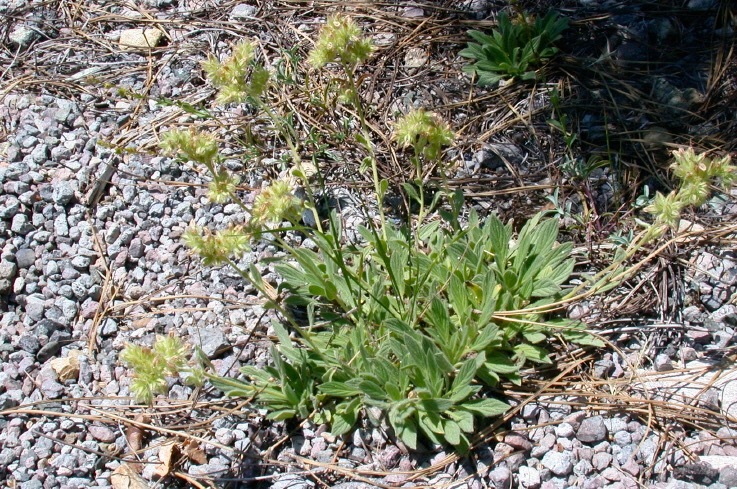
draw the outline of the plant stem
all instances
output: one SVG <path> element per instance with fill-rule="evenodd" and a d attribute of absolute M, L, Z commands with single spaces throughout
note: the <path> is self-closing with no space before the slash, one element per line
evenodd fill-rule
<path fill-rule="evenodd" d="M 377 199 L 377 205 L 380 218 L 380 224 L 382 235 L 385 241 L 387 240 L 386 227 L 386 220 L 383 208 L 383 200 L 385 196 L 380 183 L 376 155 L 371 140 L 370 132 L 366 120 L 365 111 L 361 100 L 358 94 L 358 88 L 355 81 L 353 70 L 345 63 L 341 63 L 343 69 L 348 80 L 350 86 L 354 93 L 354 100 L 359 119 L 364 146 L 369 153 L 369 158 L 371 163 L 372 177 Z"/>

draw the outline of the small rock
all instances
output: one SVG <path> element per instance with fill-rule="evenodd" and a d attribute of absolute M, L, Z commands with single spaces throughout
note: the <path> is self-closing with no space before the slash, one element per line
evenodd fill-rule
<path fill-rule="evenodd" d="M 407 18 L 420 18 L 424 17 L 425 14 L 423 9 L 419 7 L 415 7 L 409 6 L 411 7 L 406 7 L 403 11 L 403 16 Z"/>
<path fill-rule="evenodd" d="M 45 163 L 48 159 L 49 153 L 48 145 L 44 144 L 39 144 L 34 147 L 30 154 L 31 158 L 33 162 L 40 165 Z"/>
<path fill-rule="evenodd" d="M 640 471 L 640 466 L 634 461 L 635 460 L 631 458 L 620 467 L 625 472 L 634 477 L 637 477 Z"/>
<path fill-rule="evenodd" d="M 601 474 L 606 480 L 614 482 L 622 480 L 622 473 L 614 467 L 609 467 L 600 472 Z"/>
<path fill-rule="evenodd" d="M 709 315 L 710 319 L 719 324 L 724 325 L 733 325 L 737 323 L 737 306 L 730 304 L 728 304 L 721 307 Z"/>
<path fill-rule="evenodd" d="M 28 218 L 25 214 L 16 214 L 12 220 L 11 227 L 11 231 L 19 235 L 24 236 L 34 230 L 35 228 Z"/>
<path fill-rule="evenodd" d="M 54 115 L 55 120 L 61 123 L 65 123 L 71 114 L 79 111 L 77 104 L 69 100 L 61 99 L 57 99 L 56 102 L 58 109 Z"/>
<path fill-rule="evenodd" d="M 211 327 L 209 328 L 198 328 L 192 336 L 193 342 L 200 347 L 205 355 L 211 359 L 216 357 L 220 354 L 227 350 L 230 346 L 222 330 L 216 327 Z"/>
<path fill-rule="evenodd" d="M 34 328 L 34 334 L 37 336 L 44 336 L 50 339 L 55 332 L 63 330 L 64 326 L 60 323 L 49 319 L 42 319 L 37 322 Z"/>
<path fill-rule="evenodd" d="M 669 356 L 661 353 L 657 355 L 655 359 L 653 364 L 655 371 L 659 372 L 663 372 L 673 370 L 673 365 L 671 360 Z"/>
<path fill-rule="evenodd" d="M 491 170 L 496 170 L 500 168 L 505 168 L 508 164 L 514 168 L 519 167 L 524 160 L 524 155 L 519 147 L 513 144 L 505 143 L 494 143 L 486 145 L 479 151 L 473 155 L 473 160 L 479 167 Z"/>
<path fill-rule="evenodd" d="M 417 47 L 412 47 L 407 50 L 404 59 L 404 64 L 405 68 L 414 69 L 422 67 L 429 60 L 428 53 L 424 49 Z"/>
<path fill-rule="evenodd" d="M 550 451 L 543 456 L 541 463 L 553 473 L 557 476 L 565 476 L 571 473 L 573 468 L 573 465 L 570 452 L 562 452 Z"/>
<path fill-rule="evenodd" d="M 125 50 L 148 49 L 158 46 L 163 34 L 159 29 L 153 28 L 144 29 L 138 28 L 136 29 L 126 29 L 121 32 L 119 42 L 119 46 Z"/>
<path fill-rule="evenodd" d="M 626 446 L 632 442 L 631 434 L 626 431 L 617 431 L 613 436 L 613 440 L 616 445 L 622 446 Z"/>
<path fill-rule="evenodd" d="M 719 479 L 719 483 L 720 483 L 730 488 L 737 487 L 737 466 L 732 466 L 730 467 L 726 467 L 720 470 Z"/>
<path fill-rule="evenodd" d="M 606 439 L 608 432 L 603 420 L 602 416 L 596 416 L 582 420 L 579 430 L 575 433 L 578 440 L 585 443 L 596 443 Z"/>
<path fill-rule="evenodd" d="M 499 466 L 492 470 L 489 474 L 489 478 L 493 484 L 495 488 L 500 489 L 506 489 L 511 487 L 512 479 L 512 474 L 510 470 L 506 467 Z"/>
<path fill-rule="evenodd" d="M 315 486 L 313 482 L 303 478 L 295 474 L 290 474 L 288 473 L 281 476 L 271 484 L 271 489 L 311 489 Z"/>
<path fill-rule="evenodd" d="M 535 404 L 528 404 L 523 407 L 521 415 L 527 421 L 536 421 L 541 409 L 539 405 Z"/>
<path fill-rule="evenodd" d="M 556 436 L 564 438 L 571 438 L 574 434 L 574 429 L 572 425 L 566 422 L 560 424 L 555 427 L 555 432 Z"/>
<path fill-rule="evenodd" d="M 220 428 L 216 430 L 215 435 L 216 440 L 220 443 L 227 446 L 231 446 L 235 440 L 235 436 L 232 429 L 225 428 Z"/>
<path fill-rule="evenodd" d="M 20 24 L 15 27 L 11 32 L 8 37 L 10 41 L 20 46 L 25 47 L 29 45 L 34 41 L 41 37 L 37 29 L 34 29 L 26 25 Z"/>
<path fill-rule="evenodd" d="M 518 474 L 519 486 L 523 488 L 531 489 L 535 489 L 539 488 L 541 483 L 541 479 L 540 474 L 538 470 L 534 468 L 526 466 L 520 466 L 518 470 Z"/>
<path fill-rule="evenodd" d="M 595 453 L 592 459 L 592 464 L 595 470 L 601 472 L 608 467 L 609 467 L 614 457 L 610 453 L 604 452 L 598 452 L 600 453 Z"/>
<path fill-rule="evenodd" d="M 26 302 L 25 308 L 26 316 L 33 321 L 40 321 L 44 318 L 44 314 L 46 309 L 45 301 L 37 295 L 27 297 Z"/>
<path fill-rule="evenodd" d="M 570 424 L 574 430 L 579 430 L 581 423 L 586 417 L 586 411 L 577 411 L 570 414 L 564 418 L 564 422 Z"/>
<path fill-rule="evenodd" d="M 74 189 L 69 181 L 61 181 L 53 185 L 53 189 L 52 198 L 53 202 L 59 205 L 64 206 L 70 203 L 74 197 Z"/>
<path fill-rule="evenodd" d="M 394 445 L 388 445 L 385 449 L 380 452 L 378 456 L 378 460 L 381 465 L 384 469 L 392 469 L 398 465 L 401 457 L 401 452 L 399 448 Z"/>
<path fill-rule="evenodd" d="M 689 338 L 696 344 L 703 345 L 709 344 L 711 341 L 711 336 L 710 332 L 701 330 L 691 330 L 686 333 Z"/>
<path fill-rule="evenodd" d="M 687 7 L 692 10 L 708 10 L 714 8 L 717 0 L 688 0 Z"/>
<path fill-rule="evenodd" d="M 140 258 L 144 255 L 144 246 L 142 240 L 139 238 L 133 238 L 130 243 L 128 250 L 128 254 L 129 258 L 136 259 L 136 260 Z"/>
<path fill-rule="evenodd" d="M 573 469 L 574 474 L 579 477 L 588 475 L 592 473 L 594 469 L 590 461 L 586 460 L 579 460 L 576 464 Z"/>
<path fill-rule="evenodd" d="M 39 351 L 41 346 L 39 341 L 37 337 L 33 335 L 29 334 L 22 334 L 18 340 L 18 348 L 29 353 L 34 354 Z"/>
<path fill-rule="evenodd" d="M 688 322 L 692 324 L 699 324 L 703 322 L 704 314 L 699 307 L 695 306 L 687 306 L 682 312 L 683 319 Z"/>
<path fill-rule="evenodd" d="M 18 270 L 16 263 L 11 262 L 7 260 L 2 260 L 0 263 L 0 284 L 2 284 L 0 287 L 0 294 L 4 294 L 10 291 L 10 288 Z"/>
<path fill-rule="evenodd" d="M 118 325 L 117 321 L 113 318 L 105 318 L 101 325 L 100 330 L 100 335 L 103 337 L 108 337 L 113 335 L 118 332 Z"/>
<path fill-rule="evenodd" d="M 0 208 L 0 218 L 5 219 L 12 219 L 15 215 L 19 213 L 21 209 L 20 201 L 16 197 L 8 195 L 4 203 Z"/>
<path fill-rule="evenodd" d="M 674 469 L 674 476 L 681 480 L 692 482 L 705 485 L 709 485 L 717 481 L 720 476 L 719 470 L 702 461 L 698 463 L 689 463 Z"/>
<path fill-rule="evenodd" d="M 528 451 L 532 448 L 532 444 L 525 435 L 520 433 L 515 432 L 511 432 L 504 436 L 504 443 L 512 447 L 517 450 Z"/>
<path fill-rule="evenodd" d="M 42 383 L 40 389 L 46 398 L 50 399 L 54 399 L 59 398 L 63 395 L 64 391 L 64 386 L 57 382 L 52 380 L 47 380 Z"/>
<path fill-rule="evenodd" d="M 17 265 L 19 269 L 27 269 L 35 264 L 36 256 L 34 251 L 28 248 L 22 248 L 16 252 L 15 256 Z"/>
<path fill-rule="evenodd" d="M 96 425 L 91 425 L 88 429 L 89 434 L 98 441 L 104 443 L 111 443 L 115 441 L 117 437 L 116 433 L 112 430 L 106 426 Z"/>
<path fill-rule="evenodd" d="M 92 260 L 88 256 L 77 255 L 71 260 L 71 264 L 75 269 L 80 270 L 87 270 Z"/>
<path fill-rule="evenodd" d="M 253 18 L 258 11 L 258 7 L 246 4 L 237 4 L 231 11 L 229 16 L 231 21 L 241 19 L 246 19 Z"/>

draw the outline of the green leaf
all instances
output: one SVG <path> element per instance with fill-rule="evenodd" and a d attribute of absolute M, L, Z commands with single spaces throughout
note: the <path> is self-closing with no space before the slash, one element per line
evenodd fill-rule
<path fill-rule="evenodd" d="M 379 196 L 380 198 L 387 194 L 389 184 L 388 180 L 384 179 L 382 179 L 379 183 Z"/>
<path fill-rule="evenodd" d="M 225 395 L 233 397 L 242 397 L 246 398 L 252 396 L 259 391 L 256 387 L 249 383 L 230 378 L 217 376 L 209 376 L 208 378 L 213 386 L 223 392 Z"/>
<path fill-rule="evenodd" d="M 542 342 L 548 339 L 548 335 L 538 331 L 529 331 L 523 330 L 522 333 L 523 337 L 530 343 L 534 344 Z"/>
<path fill-rule="evenodd" d="M 401 392 L 399 388 L 396 384 L 392 383 L 386 383 L 384 386 L 387 395 L 390 400 L 397 401 L 402 399 L 405 397 L 403 392 Z"/>
<path fill-rule="evenodd" d="M 307 280 L 303 271 L 289 263 L 280 263 L 275 265 L 275 269 L 284 281 L 284 284 L 292 288 L 296 288 L 304 286 L 307 284 Z"/>
<path fill-rule="evenodd" d="M 539 363 L 550 364 L 552 363 L 549 357 L 547 351 L 540 347 L 524 343 L 517 344 L 513 349 L 517 357 Z"/>
<path fill-rule="evenodd" d="M 585 331 L 566 330 L 561 333 L 563 338 L 576 344 L 581 346 L 604 347 L 606 346 L 606 343 L 599 338 Z"/>
<path fill-rule="evenodd" d="M 392 248 L 392 253 L 390 257 L 390 273 L 392 278 L 392 282 L 395 286 L 398 297 L 402 298 L 404 297 L 405 287 L 404 272 L 407 266 L 407 261 L 409 257 L 409 252 L 402 242 L 395 242 L 396 243 Z"/>
<path fill-rule="evenodd" d="M 382 388 L 378 384 L 371 380 L 363 380 L 359 382 L 358 387 L 365 395 L 371 398 L 378 400 L 386 400 L 386 394 Z"/>
<path fill-rule="evenodd" d="M 509 269 L 504 272 L 503 278 L 503 283 L 507 290 L 514 291 L 517 289 L 518 281 L 518 277 L 514 270 Z"/>
<path fill-rule="evenodd" d="M 467 34 L 480 44 L 469 44 L 469 46 L 477 46 L 489 44 L 495 44 L 495 39 L 492 37 L 480 31 L 476 30 L 468 30 Z"/>
<path fill-rule="evenodd" d="M 531 292 L 530 297 L 535 298 L 540 298 L 552 296 L 559 293 L 561 289 L 558 284 L 554 281 L 550 279 L 545 278 L 536 281 Z"/>
<path fill-rule="evenodd" d="M 473 414 L 467 411 L 459 410 L 449 411 L 448 415 L 458 424 L 458 425 L 461 430 L 466 433 L 470 433 L 474 432 L 474 419 Z"/>
<path fill-rule="evenodd" d="M 295 409 L 283 409 L 277 410 L 272 412 L 267 415 L 267 419 L 277 421 L 282 421 L 287 420 L 293 418 L 297 414 Z"/>
<path fill-rule="evenodd" d="M 418 409 L 427 413 L 444 413 L 454 405 L 450 400 L 446 399 L 435 398 L 433 399 L 421 399 L 418 404 Z"/>
<path fill-rule="evenodd" d="M 405 422 L 397 431 L 399 437 L 410 449 L 415 450 L 417 449 L 417 426 L 414 421 L 409 421 Z"/>
<path fill-rule="evenodd" d="M 460 385 L 455 389 L 453 391 L 450 397 L 450 401 L 454 404 L 460 403 L 466 399 L 470 397 L 476 393 L 481 389 L 481 386 L 472 386 L 468 384 L 464 385 Z"/>
<path fill-rule="evenodd" d="M 506 356 L 498 352 L 488 353 L 484 366 L 491 371 L 504 375 L 518 372 L 519 367 Z"/>
<path fill-rule="evenodd" d="M 477 352 L 481 351 L 485 349 L 493 342 L 498 339 L 499 333 L 499 329 L 496 325 L 492 323 L 488 323 L 479 333 L 471 345 L 469 349 L 473 351 Z"/>
<path fill-rule="evenodd" d="M 331 381 L 322 383 L 318 387 L 318 389 L 325 394 L 331 396 L 342 398 L 350 397 L 363 394 L 363 391 L 359 388 L 355 387 L 345 382 Z"/>
<path fill-rule="evenodd" d="M 464 404 L 458 408 L 475 414 L 486 417 L 492 417 L 504 414 L 510 407 L 509 405 L 496 399 L 489 398 L 485 399 L 475 400 L 464 403 Z"/>
<path fill-rule="evenodd" d="M 309 285 L 308 286 L 308 291 L 310 295 L 323 297 L 327 295 L 326 291 L 323 287 L 318 285 L 311 284 Z"/>
<path fill-rule="evenodd" d="M 452 393 L 458 392 L 470 386 L 480 365 L 482 365 L 485 361 L 485 355 L 482 351 L 476 358 L 470 358 L 464 361 L 461 366 L 453 381 L 451 392 Z"/>
<path fill-rule="evenodd" d="M 337 405 L 332 419 L 331 428 L 331 433 L 336 436 L 339 436 L 351 430 L 355 424 L 361 407 L 361 403 L 357 398 L 349 402 L 344 402 Z"/>
<path fill-rule="evenodd" d="M 444 437 L 447 442 L 454 446 L 461 444 L 461 438 L 462 434 L 459 425 L 454 421 L 450 419 L 444 419 L 443 421 Z"/>
<path fill-rule="evenodd" d="M 448 292 L 448 297 L 453 308 L 459 315 L 465 315 L 465 312 L 468 308 L 468 294 L 464 282 L 455 274 L 450 277 Z"/>
<path fill-rule="evenodd" d="M 399 438 L 411 449 L 416 450 L 417 448 L 417 426 L 415 422 L 411 417 L 414 412 L 412 409 L 406 410 L 399 406 L 392 406 L 388 414 L 389 421 Z"/>
<path fill-rule="evenodd" d="M 404 182 L 402 185 L 403 190 L 408 196 L 411 200 L 419 203 L 421 200 L 416 188 L 415 184 L 411 182 Z"/>

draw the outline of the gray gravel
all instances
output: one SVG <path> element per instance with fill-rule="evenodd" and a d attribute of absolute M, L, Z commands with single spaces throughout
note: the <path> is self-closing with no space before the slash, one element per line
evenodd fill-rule
<path fill-rule="evenodd" d="M 72 415 L 90 413 L 67 399 L 97 398 L 89 403 L 105 408 L 128 405 L 130 374 L 116 359 L 127 341 L 150 346 L 157 334 L 175 334 L 200 347 L 219 373 L 235 372 L 242 363 L 263 364 L 268 360 L 264 342 L 248 341 L 263 311 L 249 287 L 232 270 L 203 268 L 179 242 L 187 223 L 205 224 L 244 218 L 237 206 L 210 205 L 201 187 L 164 185 L 156 182 L 203 183 L 197 173 L 166 158 L 144 154 L 116 154 L 106 143 L 126 128 L 130 118 L 111 94 L 80 94 L 72 98 L 46 94 L 9 93 L 0 103 L 0 114 L 10 134 L 0 148 L 0 356 L 0 410 L 30 405 L 65 415 L 0 415 L 0 484 L 22 488 L 108 488 L 119 461 L 102 453 L 127 453 L 125 428 L 91 422 Z M 720 470 L 708 464 L 694 465 L 682 448 L 663 452 L 660 447 L 670 442 L 640 420 L 613 411 L 577 410 L 564 397 L 527 405 L 511 420 L 501 440 L 479 447 L 473 458 L 465 458 L 421 483 L 431 486 L 465 480 L 451 487 L 596 488 L 637 488 L 643 484 L 663 488 L 737 487 L 737 446 L 735 433 L 724 427 L 715 438 L 708 430 L 678 433 L 693 455 L 721 457 L 736 464 Z M 726 246 L 695 250 L 691 260 L 694 266 L 683 282 L 696 299 L 683 310 L 678 326 L 685 329 L 680 347 L 661 345 L 654 354 L 636 339 L 624 341 L 626 360 L 617 353 L 602 355 L 591 374 L 602 381 L 632 374 L 631 361 L 641 352 L 650 359 L 649 370 L 667 373 L 692 360 L 734 347 L 737 311 L 733 301 L 737 285 L 737 257 Z M 403 484 L 409 470 L 427 468 L 447 455 L 437 450 L 409 455 L 380 428 L 365 427 L 344 439 L 332 437 L 323 426 L 304 425 L 272 456 L 287 466 L 298 456 L 345 467 L 390 472 L 376 483 Z M 206 464 L 186 462 L 181 469 L 192 476 L 215 474 L 259 478 L 265 488 L 317 488 L 314 475 L 259 463 L 240 464 L 234 454 L 245 454 L 258 460 L 285 433 L 283 425 L 267 423 L 257 410 L 248 416 L 227 415 L 212 422 L 212 432 L 204 437 L 234 450 L 205 447 Z M 40 7 L 26 17 L 14 18 L 7 38 L 14 49 L 26 49 L 63 27 L 60 20 L 40 22 L 48 13 Z M 521 166 L 523 157 L 515 145 L 486 145 L 466 161 L 467 172 L 505 171 L 505 162 Z M 192 79 L 196 63 L 182 59 L 161 72 L 155 88 L 161 96 L 172 97 L 198 90 Z M 229 3 L 228 19 L 245 23 L 260 13 L 255 5 Z M 172 113 L 170 108 L 152 104 L 140 114 L 139 129 Z M 186 1 L 148 0 L 144 3 L 161 15 L 170 8 L 187 15 Z M 117 168 L 98 203 L 88 199 L 109 164 Z M 169 399 L 187 401 L 195 391 L 172 380 Z M 79 370 L 70 378 L 63 378 L 56 362 L 76 357 Z M 135 74 L 117 80 L 120 87 L 140 90 L 146 78 Z M 255 262 L 276 251 L 261 244 L 243 262 Z M 701 402 L 719 411 L 720 393 L 705 392 Z M 487 14 L 490 3 L 474 1 L 467 6 L 481 19 Z M 375 486 L 362 482 L 339 481 L 332 488 L 365 489 Z M 156 481 L 155 464 L 146 464 L 141 476 L 150 483 Z M 19 2 L 0 1 L 0 14 L 22 6 Z M 141 455 L 144 461 L 158 462 L 158 450 L 151 448 Z M 101 10 L 120 15 L 122 7 L 99 4 Z M 145 446 L 155 447 L 166 438 L 154 435 Z M 129 52 L 127 59 L 135 63 L 138 55 Z M 217 391 L 204 394 L 217 401 Z M 205 43 L 206 33 L 193 38 Z"/>

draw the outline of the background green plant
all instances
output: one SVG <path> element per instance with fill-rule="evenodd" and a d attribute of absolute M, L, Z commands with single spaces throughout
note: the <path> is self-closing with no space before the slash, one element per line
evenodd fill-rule
<path fill-rule="evenodd" d="M 265 372 L 248 366 L 243 371 L 249 382 L 213 379 L 214 385 L 233 395 L 251 395 L 270 408 L 274 419 L 314 416 L 318 421 L 331 422 L 333 434 L 342 434 L 353 427 L 364 407 L 380 407 L 398 436 L 411 447 L 416 447 L 418 432 L 435 443 L 449 443 L 461 449 L 468 446 L 467 434 L 474 430 L 474 415 L 491 416 L 503 413 L 508 406 L 481 388 L 497 386 L 501 378 L 520 383 L 519 369 L 527 362 L 551 363 L 546 343 L 557 334 L 580 343 L 594 342 L 577 322 L 547 321 L 537 310 L 558 300 L 573 268 L 570 244 L 556 244 L 557 221 L 535 216 L 512 241 L 512 229 L 493 216 L 483 222 L 473 213 L 466 227 L 453 227 L 451 222 L 435 221 L 423 224 L 414 237 L 405 229 L 387 226 L 387 238 L 364 227 L 361 232 L 366 242 L 337 252 L 332 234 L 313 233 L 319 251 L 293 249 L 291 261 L 276 264 L 288 305 L 308 308 L 308 324 L 300 327 L 298 340 L 291 339 L 282 324 L 273 324 L 280 342 L 274 350 L 275 364 Z"/>
<path fill-rule="evenodd" d="M 211 383 L 231 396 L 249 396 L 268 409 L 271 420 L 298 418 L 329 423 L 334 434 L 345 434 L 375 407 L 381 415 L 372 422 L 386 422 L 409 447 L 416 448 L 420 438 L 466 450 L 478 418 L 500 415 L 508 408 L 497 389 L 502 380 L 521 383 L 520 369 L 528 363 L 551 364 L 549 343 L 556 335 L 581 344 L 597 344 L 580 323 L 550 319 L 541 312 L 559 302 L 574 266 L 570 243 L 557 244 L 558 222 L 537 214 L 516 235 L 494 215 L 482 220 L 473 212 L 464 217 L 462 192 L 436 191 L 431 204 L 425 208 L 424 184 L 430 167 L 442 170 L 442 149 L 453 141 L 453 132 L 437 115 L 421 109 L 413 110 L 395 122 L 394 139 L 407 153 L 415 168 L 414 181 L 405 186 L 410 199 L 419 203 L 419 214 L 396 226 L 385 219 L 380 208 L 389 183 L 380 178 L 370 130 L 354 73 L 372 50 L 350 18 L 330 18 L 309 59 L 314 69 L 336 64 L 342 72 L 341 85 L 351 95 L 342 101 L 355 109 L 360 129 L 355 141 L 364 154 L 363 167 L 373 181 L 379 219 L 359 228 L 360 241 L 347 245 L 339 217 L 334 212 L 314 229 L 301 222 L 305 209 L 317 217 L 314 185 L 303 161 L 297 130 L 289 118 L 269 103 L 270 72 L 257 64 L 252 44 L 236 46 L 231 57 L 222 62 L 211 58 L 204 64 L 209 79 L 219 89 L 219 102 L 246 102 L 265 115 L 290 155 L 293 176 L 264 187 L 250 207 L 237 196 L 238 177 L 222 167 L 214 138 L 201 130 L 172 131 L 162 137 L 164 150 L 204 166 L 211 173 L 210 198 L 218 203 L 231 198 L 250 213 L 250 222 L 220 230 L 189 228 L 183 241 L 208 264 L 229 264 L 256 286 L 282 318 L 271 323 L 278 340 L 272 349 L 272 364 L 264 368 L 243 367 L 243 381 L 209 374 Z M 256 267 L 239 268 L 234 258 L 249 250 L 252 241 L 269 238 L 286 251 L 287 257 L 278 259 L 275 268 L 283 280 L 276 292 L 265 283 Z M 310 236 L 318 250 L 293 247 L 280 232 L 296 229 Z M 306 309 L 307 323 L 296 321 L 294 310 Z M 295 198 L 295 186 L 304 187 L 305 199 Z M 322 35 L 344 40 L 344 44 L 324 42 Z M 320 177 L 318 164 L 313 158 L 312 164 Z M 439 207 L 437 217 L 428 212 Z"/>
<path fill-rule="evenodd" d="M 568 26 L 568 20 L 551 11 L 544 17 L 532 18 L 523 13 L 518 18 L 513 20 L 504 12 L 499 15 L 497 28 L 489 35 L 477 30 L 467 32 L 477 43 L 470 43 L 459 55 L 476 61 L 462 68 L 464 72 L 476 76 L 477 83 L 481 86 L 494 86 L 504 79 L 513 78 L 524 80 L 533 80 L 537 78 L 536 70 L 544 59 L 552 57 L 559 51 L 553 44 L 557 41 Z"/>

